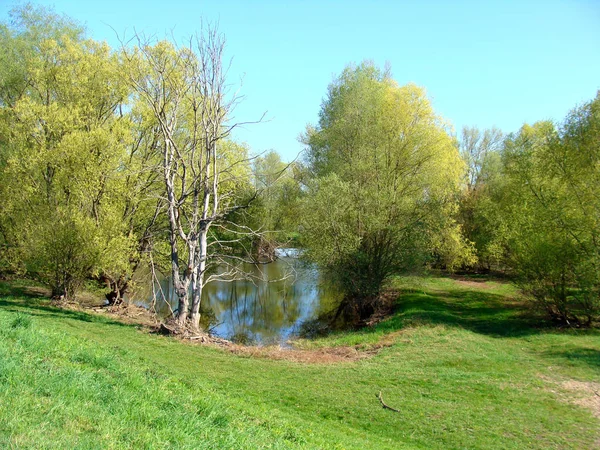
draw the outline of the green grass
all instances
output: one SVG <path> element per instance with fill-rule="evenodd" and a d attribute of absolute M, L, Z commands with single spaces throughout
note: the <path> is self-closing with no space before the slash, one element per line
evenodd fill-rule
<path fill-rule="evenodd" d="M 347 363 L 311 365 L 238 356 L 215 349 L 184 344 L 173 339 L 151 335 L 103 317 L 52 308 L 43 299 L 28 297 L 23 287 L 0 286 L 0 448 L 421 448 L 425 449 L 476 448 L 598 448 L 600 423 L 587 408 L 574 403 L 583 393 L 566 390 L 561 383 L 570 380 L 600 383 L 600 334 L 596 331 L 558 330 L 546 326 L 518 303 L 518 292 L 509 285 L 491 282 L 481 287 L 441 278 L 401 278 L 394 282 L 400 293 L 395 314 L 372 329 L 332 335 L 315 341 L 299 341 L 304 348 L 350 345 L 367 348 L 394 332 L 393 344 L 373 357 Z M 400 414 L 381 408 L 376 396 L 380 390 L 389 405 L 400 410 Z"/>

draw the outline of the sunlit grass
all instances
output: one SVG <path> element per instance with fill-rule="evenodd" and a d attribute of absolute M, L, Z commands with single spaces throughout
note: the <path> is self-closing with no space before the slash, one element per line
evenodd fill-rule
<path fill-rule="evenodd" d="M 0 288 L 0 383 L 0 448 L 26 448 L 464 448 L 592 448 L 597 445 L 599 422 L 586 407 L 575 405 L 577 395 L 560 387 L 564 380 L 600 382 L 600 337 L 597 332 L 558 330 L 546 326 L 520 304 L 517 290 L 507 284 L 491 282 L 477 286 L 446 278 L 413 278 L 395 280 L 399 295 L 395 314 L 372 329 L 335 335 L 303 345 L 310 347 L 353 345 L 366 349 L 387 338 L 390 344 L 373 357 L 346 363 L 313 365 L 236 356 L 220 350 L 186 344 L 167 338 L 151 335 L 103 317 L 48 307 L 44 300 L 26 297 L 6 286 Z M 381 390 L 387 403 L 401 412 L 382 409 L 376 396 Z"/>

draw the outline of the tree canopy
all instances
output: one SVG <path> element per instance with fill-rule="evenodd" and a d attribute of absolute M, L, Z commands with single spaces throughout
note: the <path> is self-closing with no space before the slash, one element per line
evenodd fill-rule
<path fill-rule="evenodd" d="M 505 207 L 502 212 L 511 222 L 508 244 L 507 263 L 515 272 L 526 291 L 545 307 L 552 317 L 562 321 L 590 323 L 600 312 L 600 202 L 600 95 L 594 100 L 574 109 L 558 128 L 547 122 L 540 122 L 530 126 L 523 126 L 519 132 L 508 137 L 504 157 L 507 186 Z"/>
<path fill-rule="evenodd" d="M 308 151 L 307 162 L 314 179 L 310 185 L 304 216 L 304 242 L 308 249 L 308 256 L 324 267 L 346 292 L 348 299 L 362 299 L 356 304 L 360 317 L 372 311 L 371 301 L 376 297 L 384 283 L 393 274 L 418 269 L 436 253 L 451 265 L 468 253 L 468 248 L 463 245 L 458 228 L 452 218 L 455 197 L 464 168 L 463 164 L 441 118 L 434 113 L 423 89 L 414 85 L 398 86 L 388 75 L 367 62 L 355 67 L 349 67 L 329 86 L 328 95 L 321 108 L 318 126 L 308 128 L 304 138 Z"/>

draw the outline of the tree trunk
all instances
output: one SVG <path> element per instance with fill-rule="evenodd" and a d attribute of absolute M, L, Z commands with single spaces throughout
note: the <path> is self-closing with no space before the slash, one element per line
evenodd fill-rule
<path fill-rule="evenodd" d="M 191 313 L 191 324 L 194 329 L 199 329 L 199 324 L 201 316 L 200 309 L 206 266 L 208 246 L 207 241 L 208 227 L 206 227 L 200 231 L 200 248 L 198 254 L 198 263 L 197 268 L 194 274 L 194 281 L 195 285 L 193 291 L 193 295 Z"/>
<path fill-rule="evenodd" d="M 187 320 L 188 314 L 189 304 L 187 276 L 186 275 L 182 281 L 180 273 L 176 237 L 173 231 L 171 234 L 171 268 L 174 292 L 178 299 L 178 306 L 176 318 L 179 325 L 184 326 Z"/>
<path fill-rule="evenodd" d="M 63 285 L 58 285 L 52 286 L 52 290 L 51 295 L 53 299 L 57 299 L 64 300 L 66 295 L 65 289 Z"/>
<path fill-rule="evenodd" d="M 129 283 L 123 275 L 116 280 L 111 277 L 107 275 L 102 275 L 101 278 L 110 290 L 105 296 L 110 305 L 116 305 L 121 303 L 128 288 Z"/>

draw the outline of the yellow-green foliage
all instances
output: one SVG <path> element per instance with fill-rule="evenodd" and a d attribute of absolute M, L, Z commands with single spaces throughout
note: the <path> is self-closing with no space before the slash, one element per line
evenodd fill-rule
<path fill-rule="evenodd" d="M 6 44 L 15 48 L 28 44 L 31 50 L 19 53 L 19 64 L 27 79 L 27 89 L 2 107 L 3 124 L 7 130 L 2 184 L 6 199 L 2 212 L 15 220 L 14 238 L 24 252 L 22 256 L 29 269 L 51 284 L 56 292 L 71 295 L 78 281 L 104 268 L 121 268 L 127 264 L 128 253 L 122 250 L 132 247 L 122 222 L 125 181 L 123 162 L 130 142 L 129 121 L 118 112 L 128 97 L 129 88 L 120 75 L 121 63 L 106 44 L 84 39 L 67 30 L 56 30 L 49 37 L 30 42 L 26 31 L 8 38 Z M 35 24 L 29 24 L 27 30 L 31 31 Z"/>
<path fill-rule="evenodd" d="M 600 245 L 598 238 L 600 231 L 600 149 L 598 142 L 600 135 L 600 95 L 592 101 L 572 111 L 561 126 L 556 129 L 551 123 L 543 122 L 524 127 L 507 141 L 504 158 L 507 186 L 502 213 L 511 220 L 507 245 L 509 252 L 508 263 L 519 277 L 526 290 L 541 303 L 554 318 L 563 321 L 584 321 L 591 324 L 600 314 Z"/>
<path fill-rule="evenodd" d="M 363 257 L 367 260 L 354 269 L 366 276 L 385 279 L 393 271 L 418 268 L 431 253 L 439 254 L 449 267 L 472 255 L 470 248 L 464 244 L 458 226 L 452 219 L 456 207 L 454 199 L 465 167 L 442 121 L 434 112 L 424 90 L 414 85 L 399 86 L 387 75 L 369 64 L 347 68 L 329 88 L 328 97 L 322 107 L 318 126 L 307 130 L 305 141 L 309 148 L 308 161 L 315 177 L 308 196 L 305 211 L 305 240 L 311 257 L 325 266 L 347 266 L 348 261 L 357 262 Z M 379 275 L 367 273 L 375 265 L 381 266 Z"/>

